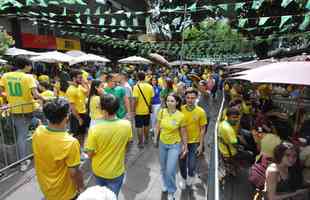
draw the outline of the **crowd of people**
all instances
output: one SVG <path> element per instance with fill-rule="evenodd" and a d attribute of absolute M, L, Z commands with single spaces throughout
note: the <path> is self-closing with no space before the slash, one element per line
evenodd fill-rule
<path fill-rule="evenodd" d="M 237 177 L 241 167 L 250 167 L 248 180 L 256 189 L 252 196 L 257 200 L 262 199 L 276 200 L 274 199 L 308 199 L 309 177 L 308 171 L 310 154 L 309 149 L 309 126 L 309 116 L 306 110 L 303 106 L 297 106 L 297 109 L 288 109 L 288 104 L 284 106 L 279 105 L 275 100 L 275 96 L 286 98 L 287 101 L 293 101 L 298 102 L 306 96 L 309 91 L 307 87 L 299 87 L 291 85 L 269 84 L 252 84 L 244 82 L 234 81 L 226 82 L 224 87 L 226 98 L 225 108 L 223 110 L 218 132 L 219 140 L 219 148 L 227 174 Z"/>
<path fill-rule="evenodd" d="M 175 199 L 175 193 L 178 187 L 184 189 L 194 183 L 197 167 L 198 157 L 204 153 L 204 142 L 208 123 L 207 108 L 202 102 L 211 95 L 216 98 L 216 89 L 220 84 L 220 76 L 208 68 L 197 66 L 171 69 L 162 67 L 154 68 L 147 66 L 130 72 L 101 70 L 89 71 L 82 68 L 62 69 L 54 76 L 47 74 L 35 74 L 30 61 L 23 57 L 14 57 L 13 62 L 14 70 L 3 74 L 0 81 L 3 109 L 9 109 L 16 129 L 19 158 L 24 159 L 27 153 L 27 144 L 28 126 L 32 123 L 37 124 L 32 137 L 32 145 L 34 156 L 34 163 L 38 182 L 46 200 L 61 200 L 82 199 L 83 194 L 78 197 L 85 189 L 82 171 L 80 170 L 81 160 L 90 159 L 93 173 L 97 185 L 106 187 L 117 197 L 120 191 L 126 174 L 125 160 L 128 144 L 135 143 L 141 150 L 147 145 L 153 145 L 159 148 L 159 155 L 162 183 L 162 191 L 167 193 L 169 200 Z M 21 170 L 26 171 L 31 161 L 26 160 L 21 163 Z M 180 168 L 181 182 L 176 184 L 177 166 Z M 195 76 L 202 80 L 196 80 Z"/>

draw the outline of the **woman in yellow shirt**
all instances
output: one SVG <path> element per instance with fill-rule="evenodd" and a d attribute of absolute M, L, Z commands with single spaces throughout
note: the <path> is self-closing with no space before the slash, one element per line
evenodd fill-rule
<path fill-rule="evenodd" d="M 95 121 L 104 117 L 104 114 L 100 106 L 100 97 L 102 89 L 102 81 L 98 80 L 93 80 L 91 86 L 89 94 L 87 106 L 90 118 L 91 118 L 90 127 L 94 125 L 97 122 Z"/>
<path fill-rule="evenodd" d="M 176 173 L 177 167 L 177 163 L 180 155 L 181 160 L 188 153 L 187 144 L 186 123 L 184 120 L 184 114 L 180 111 L 181 107 L 181 98 L 174 93 L 169 93 L 165 100 L 166 108 L 161 109 L 158 113 L 157 118 L 157 123 L 156 134 L 160 136 L 159 147 L 159 155 L 160 159 L 161 175 L 163 183 L 163 192 L 168 192 L 168 200 L 172 200 L 175 199 L 174 194 L 177 190 L 175 182 Z"/>

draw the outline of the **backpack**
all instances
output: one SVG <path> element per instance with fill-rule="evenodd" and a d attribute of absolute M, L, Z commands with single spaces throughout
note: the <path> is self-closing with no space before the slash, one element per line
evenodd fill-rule
<path fill-rule="evenodd" d="M 259 189 L 263 189 L 264 187 L 266 177 L 265 174 L 266 170 L 268 166 L 271 162 L 272 161 L 271 158 L 266 156 L 262 155 L 260 159 L 255 163 L 251 166 L 248 179 L 255 187 Z"/>

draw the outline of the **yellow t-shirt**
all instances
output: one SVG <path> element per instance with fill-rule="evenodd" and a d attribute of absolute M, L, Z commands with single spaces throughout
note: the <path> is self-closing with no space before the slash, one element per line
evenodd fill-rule
<path fill-rule="evenodd" d="M 206 125 L 207 123 L 207 117 L 205 112 L 201 107 L 197 106 L 191 111 L 188 111 L 188 109 L 186 109 L 186 105 L 183 105 L 181 109 L 181 110 L 184 115 L 184 120 L 186 124 L 187 135 L 188 143 L 198 143 L 200 142 L 201 130 L 200 132 L 201 127 Z"/>
<path fill-rule="evenodd" d="M 235 147 L 232 145 L 237 143 L 237 135 L 235 131 L 231 125 L 225 120 L 221 122 L 220 121 L 219 128 L 219 149 L 221 153 L 224 157 L 230 157 L 236 155 L 237 151 Z"/>
<path fill-rule="evenodd" d="M 125 155 L 128 142 L 132 139 L 132 131 L 131 124 L 128 120 L 117 119 L 113 120 L 101 120 L 95 125 L 89 128 L 88 137 L 86 143 L 86 151 L 93 151 L 94 155 L 92 159 L 92 167 L 93 173 L 97 176 L 102 177 L 107 179 L 111 179 L 121 176 L 125 171 Z"/>
<path fill-rule="evenodd" d="M 160 141 L 164 143 L 165 144 L 173 144 L 180 143 L 181 139 L 180 130 L 181 127 L 185 127 L 186 124 L 184 118 L 184 114 L 179 111 L 174 112 L 176 113 L 170 114 L 168 113 L 167 109 L 162 109 L 158 112 L 157 117 L 158 122 L 160 125 Z"/>
<path fill-rule="evenodd" d="M 69 200 L 75 197 L 77 193 L 77 188 L 71 177 L 69 170 L 70 167 L 75 167 L 80 165 L 80 146 L 78 141 L 63 130 L 52 130 L 47 127 L 43 126 L 39 126 L 36 130 L 32 137 L 32 144 L 34 156 L 34 160 L 37 179 L 41 189 L 44 195 L 46 200 Z"/>
<path fill-rule="evenodd" d="M 76 109 L 78 113 L 86 113 L 86 104 L 85 106 L 86 100 L 86 95 L 81 85 L 77 87 L 72 85 L 70 85 L 67 90 L 66 93 L 66 97 L 67 97 L 69 102 L 75 105 L 75 109 Z"/>
<path fill-rule="evenodd" d="M 46 99 L 56 98 L 55 97 L 54 92 L 49 90 L 45 90 L 47 91 L 42 92 L 41 95 L 42 96 Z"/>
<path fill-rule="evenodd" d="M 103 112 L 100 105 L 100 97 L 98 96 L 92 96 L 90 100 L 89 111 L 90 117 L 93 121 L 94 120 L 101 118 L 103 116 Z"/>
<path fill-rule="evenodd" d="M 133 91 L 133 97 L 136 97 L 136 114 L 139 115 L 148 115 L 149 113 L 149 109 L 147 105 L 151 105 L 151 101 L 154 95 L 153 87 L 149 84 L 145 82 L 141 82 L 143 83 L 138 83 L 140 87 L 141 90 L 146 98 L 147 104 L 146 103 L 137 85 L 134 86 Z"/>
<path fill-rule="evenodd" d="M 59 97 L 65 97 L 66 95 L 66 93 L 60 90 L 60 82 L 56 82 L 55 85 L 54 85 L 57 91 Z"/>
<path fill-rule="evenodd" d="M 87 71 L 83 70 L 82 71 L 82 76 L 85 82 L 86 81 L 88 80 L 89 73 Z"/>
<path fill-rule="evenodd" d="M 22 104 L 24 105 L 13 107 L 11 110 L 12 113 L 20 114 L 21 113 L 29 113 L 33 112 L 34 108 L 34 99 L 32 95 L 32 89 L 37 87 L 36 82 L 32 75 L 29 75 L 23 72 L 17 71 L 13 72 L 9 72 L 4 74 L 0 82 L 0 87 L 1 85 L 4 89 L 7 95 L 7 99 L 9 106 L 13 106 Z"/>

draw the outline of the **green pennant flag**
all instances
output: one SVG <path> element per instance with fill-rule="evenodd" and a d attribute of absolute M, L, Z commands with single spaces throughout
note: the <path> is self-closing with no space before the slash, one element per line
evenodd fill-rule
<path fill-rule="evenodd" d="M 26 6 L 30 6 L 34 4 L 34 0 L 26 0 L 25 4 Z"/>
<path fill-rule="evenodd" d="M 298 29 L 303 31 L 307 29 L 310 23 L 310 15 L 306 15 L 304 18 L 303 22 L 299 25 Z"/>
<path fill-rule="evenodd" d="M 67 16 L 67 11 L 66 7 L 63 7 L 63 11 L 62 16 Z"/>
<path fill-rule="evenodd" d="M 271 17 L 260 17 L 259 20 L 259 26 L 261 26 L 265 24 L 269 19 Z"/>
<path fill-rule="evenodd" d="M 254 0 L 252 4 L 252 9 L 257 10 L 261 7 L 264 1 L 265 0 Z"/>
<path fill-rule="evenodd" d="M 87 25 L 91 25 L 92 24 L 91 19 L 88 15 L 87 20 Z"/>
<path fill-rule="evenodd" d="M 96 10 L 95 15 L 101 15 L 101 7 L 98 7 Z"/>
<path fill-rule="evenodd" d="M 134 18 L 133 19 L 133 26 L 138 26 L 138 18 L 136 17 Z"/>
<path fill-rule="evenodd" d="M 76 18 L 76 23 L 78 24 L 82 24 L 81 21 L 81 19 L 80 18 Z"/>
<path fill-rule="evenodd" d="M 52 18 L 57 15 L 54 13 L 49 13 L 49 16 Z"/>
<path fill-rule="evenodd" d="M 242 2 L 243 3 L 236 3 L 235 6 L 234 10 L 237 11 L 238 9 L 242 9 L 243 7 L 246 3 Z"/>
<path fill-rule="evenodd" d="M 244 19 L 239 19 L 239 22 L 238 27 L 243 28 L 244 28 L 248 21 L 248 19 L 246 18 Z"/>
<path fill-rule="evenodd" d="M 287 26 L 283 27 L 280 31 L 280 33 L 283 33 L 288 31 L 289 30 L 289 26 Z"/>
<path fill-rule="evenodd" d="M 122 20 L 121 19 L 120 24 L 122 27 L 126 27 L 127 25 L 126 20 Z"/>
<path fill-rule="evenodd" d="M 21 8 L 23 5 L 19 2 L 15 0 L 8 0 L 7 2 L 13 5 L 13 7 Z"/>
<path fill-rule="evenodd" d="M 115 26 L 117 22 L 115 18 L 112 17 L 111 20 L 110 26 L 111 24 L 111 26 Z"/>
<path fill-rule="evenodd" d="M 99 25 L 102 26 L 105 24 L 105 19 L 104 18 L 100 18 L 99 21 Z"/>
<path fill-rule="evenodd" d="M 126 31 L 131 32 L 133 32 L 133 29 L 129 27 L 128 27 Z"/>
<path fill-rule="evenodd" d="M 49 2 L 48 2 L 45 0 L 35 0 L 40 3 L 38 5 L 42 7 L 48 7 Z M 38 3 L 33 3 L 33 5 L 37 4 Z"/>
<path fill-rule="evenodd" d="M 288 16 L 281 16 L 281 22 L 279 26 L 279 28 L 282 28 L 283 25 L 291 19 L 292 19 L 292 16 L 290 15 Z"/>
<path fill-rule="evenodd" d="M 84 11 L 84 15 L 90 15 L 90 9 L 88 8 Z"/>
<path fill-rule="evenodd" d="M 294 0 L 282 0 L 281 7 L 285 8 L 292 2 L 294 2 Z"/>
<path fill-rule="evenodd" d="M 189 11 L 194 12 L 197 10 L 197 3 L 196 2 L 194 3 L 189 7 L 188 8 Z"/>
<path fill-rule="evenodd" d="M 306 9 L 309 10 L 310 10 L 310 0 L 308 0 L 307 4 L 305 6 Z"/>
<path fill-rule="evenodd" d="M 228 4 L 219 4 L 218 6 L 225 11 L 229 10 L 228 9 Z"/>

